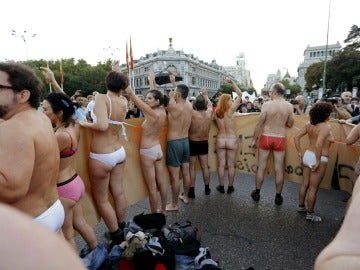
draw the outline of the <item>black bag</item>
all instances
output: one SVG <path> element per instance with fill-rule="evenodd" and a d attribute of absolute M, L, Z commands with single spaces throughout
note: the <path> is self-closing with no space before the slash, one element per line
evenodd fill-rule
<path fill-rule="evenodd" d="M 163 232 L 163 238 L 161 242 L 162 247 L 169 252 L 178 255 L 185 255 L 194 257 L 198 254 L 200 246 L 200 234 L 198 228 L 189 221 L 183 222 L 177 222 L 173 224 L 168 226 L 162 230 Z"/>
<path fill-rule="evenodd" d="M 156 213 L 146 214 L 142 213 L 138 215 L 136 215 L 133 219 L 133 221 L 142 228 L 143 228 L 144 232 L 146 230 L 155 229 L 160 230 L 164 227 L 166 223 L 166 219 L 164 214 L 162 213 Z"/>

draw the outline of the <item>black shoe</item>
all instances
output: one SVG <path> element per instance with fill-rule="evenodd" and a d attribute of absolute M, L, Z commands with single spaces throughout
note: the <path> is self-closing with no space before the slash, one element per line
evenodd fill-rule
<path fill-rule="evenodd" d="M 253 192 L 252 190 L 251 196 L 254 201 L 258 202 L 260 199 L 260 193 L 255 190 Z"/>
<path fill-rule="evenodd" d="M 224 186 L 218 185 L 216 188 L 219 192 L 224 194 L 225 193 Z"/>
<path fill-rule="evenodd" d="M 212 190 L 208 187 L 205 187 L 205 195 L 210 195 L 211 191 Z"/>
<path fill-rule="evenodd" d="M 227 193 L 228 194 L 230 194 L 234 192 L 234 187 L 232 186 L 228 186 Z"/>
<path fill-rule="evenodd" d="M 283 202 L 283 197 L 280 195 L 276 195 L 275 200 L 275 204 L 277 205 L 281 205 Z"/>
<path fill-rule="evenodd" d="M 195 194 L 194 187 L 190 187 L 188 194 L 188 198 L 190 198 L 194 199 L 195 198 Z"/>

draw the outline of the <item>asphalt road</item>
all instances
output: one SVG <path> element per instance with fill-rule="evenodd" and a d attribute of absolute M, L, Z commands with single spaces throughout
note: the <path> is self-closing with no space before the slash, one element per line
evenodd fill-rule
<path fill-rule="evenodd" d="M 315 224 L 305 220 L 305 216 L 297 212 L 299 184 L 286 181 L 283 189 L 284 203 L 280 206 L 274 205 L 275 185 L 272 177 L 265 178 L 261 194 L 261 200 L 256 204 L 249 195 L 254 188 L 254 175 L 237 174 L 234 186 L 236 191 L 231 194 L 220 194 L 215 188 L 217 184 L 217 177 L 215 173 L 211 174 L 211 187 L 212 191 L 209 197 L 205 195 L 201 176 L 198 172 L 195 192 L 197 197 L 190 200 L 190 204 L 186 205 L 179 201 L 180 211 L 167 213 L 167 225 L 177 221 L 189 220 L 200 228 L 202 247 L 209 247 L 213 259 L 218 260 L 223 270 L 236 270 L 245 269 L 251 266 L 258 270 L 262 269 L 281 270 L 303 270 L 312 269 L 316 258 L 319 253 L 333 238 L 340 227 L 346 204 L 343 199 L 347 197 L 346 193 L 341 191 L 321 189 L 318 194 L 315 212 L 323 218 L 324 222 Z M 148 213 L 148 201 L 146 199 L 128 207 L 127 216 L 131 220 L 134 216 L 143 212 Z M 99 241 L 105 241 L 103 234 L 106 230 L 104 223 L 100 222 L 95 228 Z M 83 239 L 76 237 L 79 248 L 84 245 Z"/>

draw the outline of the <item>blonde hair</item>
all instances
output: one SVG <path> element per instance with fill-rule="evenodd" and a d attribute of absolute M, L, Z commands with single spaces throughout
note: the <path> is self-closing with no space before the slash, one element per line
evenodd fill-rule
<path fill-rule="evenodd" d="M 215 112 L 217 117 L 221 119 L 223 118 L 225 114 L 230 108 L 229 100 L 231 100 L 231 96 L 228 94 L 222 94 L 219 99 L 217 105 L 216 110 Z"/>

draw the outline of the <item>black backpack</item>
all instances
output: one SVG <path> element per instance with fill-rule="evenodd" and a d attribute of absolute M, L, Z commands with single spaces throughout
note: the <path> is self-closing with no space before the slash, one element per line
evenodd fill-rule
<path fill-rule="evenodd" d="M 161 242 L 162 247 L 167 251 L 173 254 L 180 255 L 185 255 L 194 257 L 198 254 L 200 246 L 200 234 L 198 228 L 189 221 L 182 222 L 176 222 L 162 229 L 163 235 Z"/>

